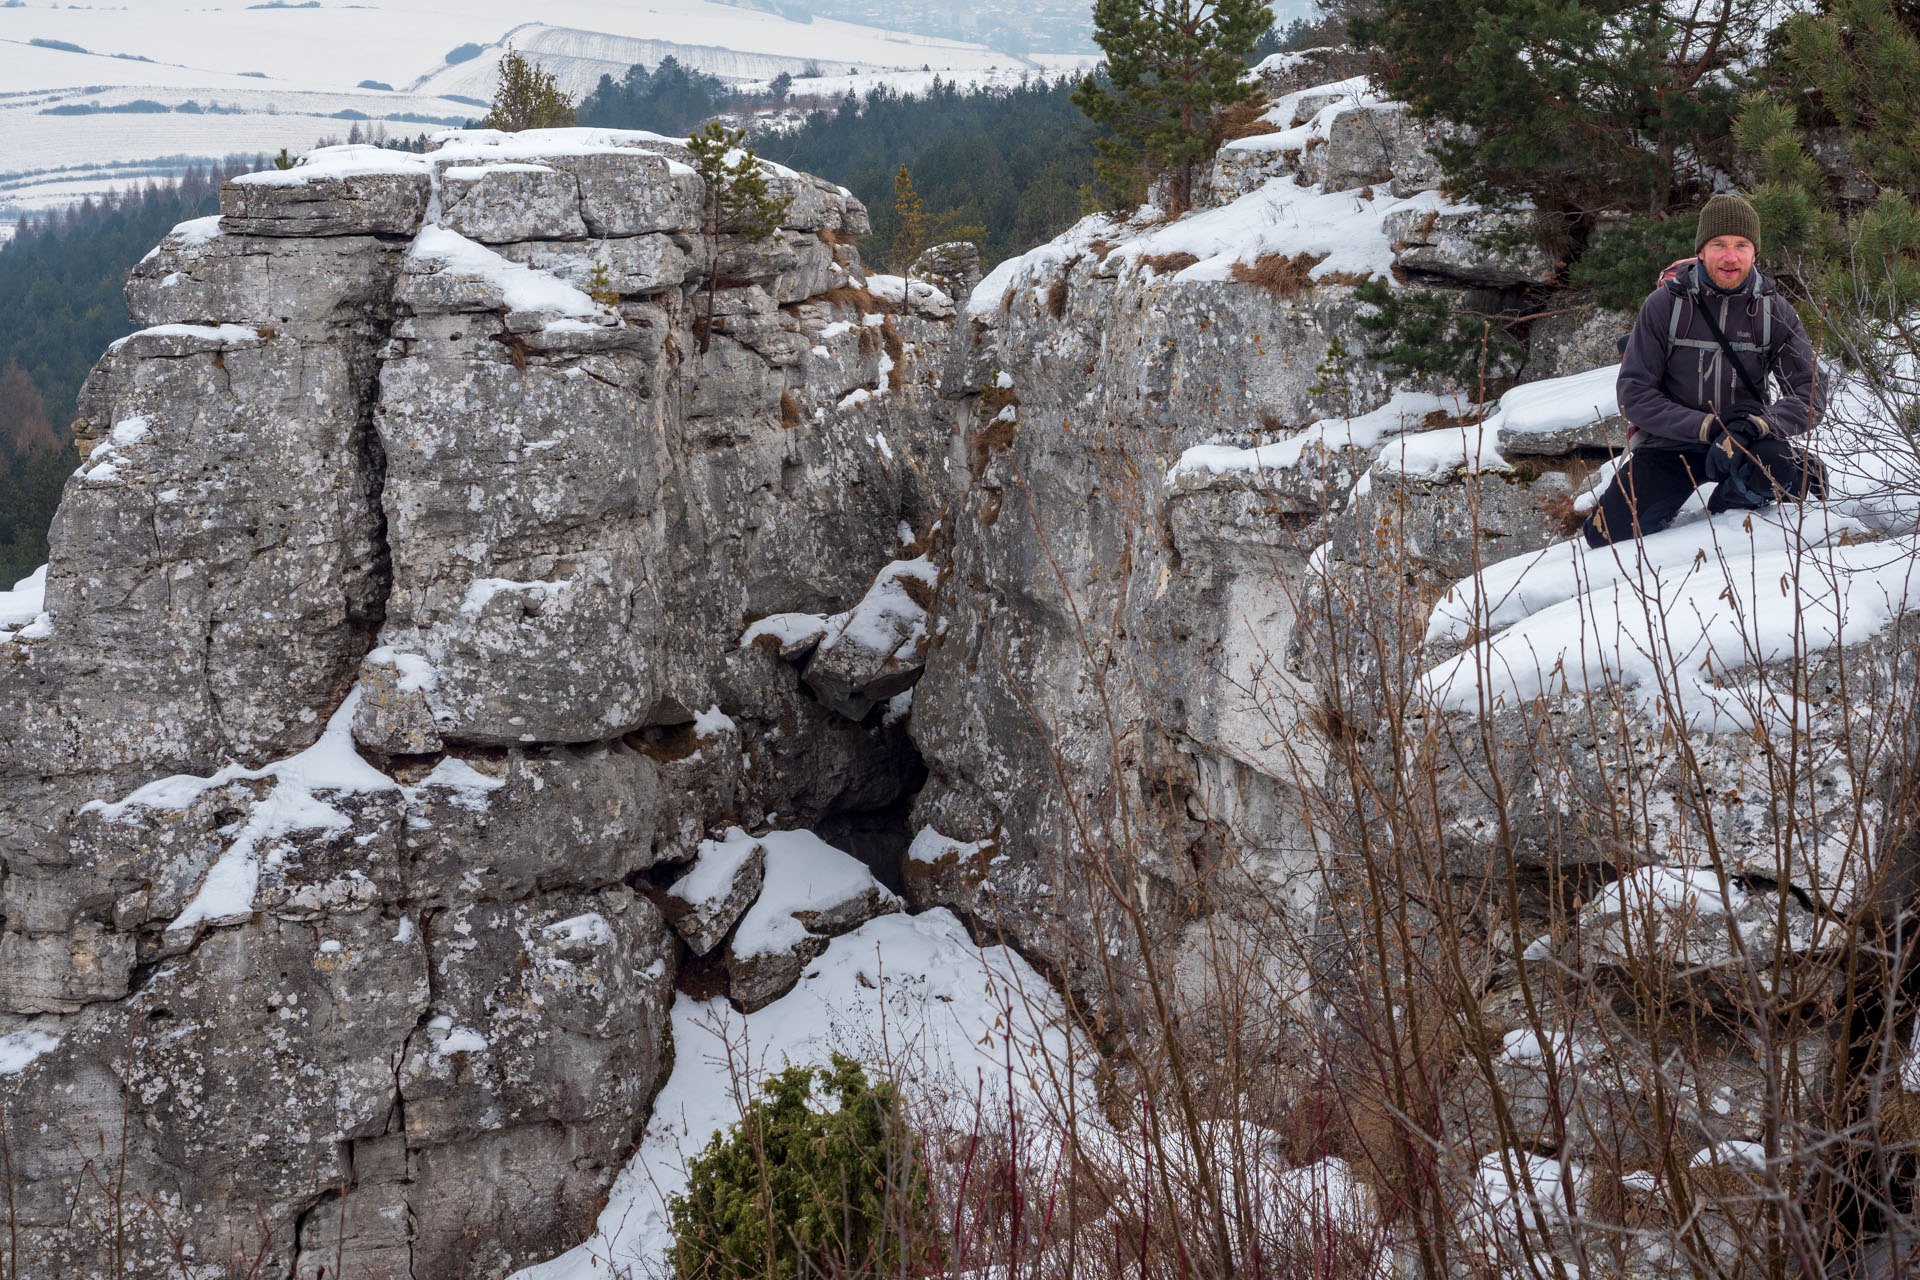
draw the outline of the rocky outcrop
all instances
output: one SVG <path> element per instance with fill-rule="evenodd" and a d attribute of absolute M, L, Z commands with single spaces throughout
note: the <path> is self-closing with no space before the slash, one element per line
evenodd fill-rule
<path fill-rule="evenodd" d="M 674 147 L 646 134 L 458 135 L 427 156 L 345 147 L 227 185 L 221 217 L 181 226 L 133 272 L 127 298 L 144 329 L 106 353 L 80 400 L 92 454 L 71 482 L 55 526 L 43 625 L 12 633 L 1 650 L 0 1025 L 8 1133 L 36 1135 L 9 1183 L 24 1277 L 105 1273 L 109 1248 L 134 1272 L 228 1266 L 301 1276 L 502 1275 L 574 1244 L 630 1146 L 672 1054 L 665 1027 L 680 945 L 642 882 L 653 866 L 688 859 L 726 822 L 807 821 L 891 805 L 917 768 L 900 726 L 829 711 L 779 659 L 738 643 L 750 621 L 777 612 L 845 612 L 938 510 L 949 427 L 934 388 L 949 325 L 914 294 L 876 295 L 845 239 L 865 233 L 864 209 L 831 184 L 784 175 L 785 225 L 763 244 L 698 233 L 699 183 Z"/>

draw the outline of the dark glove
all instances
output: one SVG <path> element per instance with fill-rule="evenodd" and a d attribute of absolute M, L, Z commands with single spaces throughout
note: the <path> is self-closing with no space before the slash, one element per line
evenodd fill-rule
<path fill-rule="evenodd" d="M 1723 430 L 1744 443 L 1751 444 L 1770 434 L 1767 424 L 1761 419 L 1750 415 L 1740 414 L 1730 418 L 1723 423 Z"/>
<path fill-rule="evenodd" d="M 1716 431 L 1710 440 L 1704 469 L 1706 478 L 1717 486 L 1709 502 L 1709 510 L 1717 512 L 1732 509 L 1756 509 L 1772 502 L 1772 479 L 1748 447 L 1749 442 L 1727 430 Z"/>

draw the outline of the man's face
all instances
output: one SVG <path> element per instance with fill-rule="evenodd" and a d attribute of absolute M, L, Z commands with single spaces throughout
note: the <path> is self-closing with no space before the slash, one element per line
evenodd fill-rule
<path fill-rule="evenodd" d="M 1737 288 L 1745 281 L 1752 270 L 1755 258 L 1755 245 L 1743 236 L 1726 235 L 1713 238 L 1702 247 L 1701 256 L 1713 283 L 1723 289 Z"/>

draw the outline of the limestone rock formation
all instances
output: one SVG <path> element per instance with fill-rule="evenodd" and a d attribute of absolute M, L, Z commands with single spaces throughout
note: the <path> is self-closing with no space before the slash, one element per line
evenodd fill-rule
<path fill-rule="evenodd" d="M 676 148 L 647 134 L 457 134 L 425 157 L 350 146 L 226 186 L 221 217 L 181 226 L 133 272 L 127 299 L 143 329 L 105 354 L 80 399 L 92 453 L 71 482 L 55 526 L 43 625 L 10 634 L 0 658 L 0 993 L 8 1133 L 37 1134 L 9 1186 L 28 1276 L 104 1274 L 110 1247 L 138 1274 L 246 1263 L 276 1274 L 500 1276 L 574 1244 L 632 1143 L 672 1051 L 664 1037 L 679 944 L 652 899 L 633 888 L 654 865 L 689 859 L 723 821 L 793 823 L 892 805 L 917 767 L 899 725 L 852 721 L 814 702 L 791 667 L 736 643 L 749 618 L 853 608 L 911 530 L 935 519 L 949 431 L 935 390 L 948 323 L 874 294 L 847 239 L 865 233 L 865 210 L 833 185 L 787 176 L 787 224 L 764 244 L 699 234 L 699 183 Z M 694 295 L 720 271 L 710 331 Z"/>

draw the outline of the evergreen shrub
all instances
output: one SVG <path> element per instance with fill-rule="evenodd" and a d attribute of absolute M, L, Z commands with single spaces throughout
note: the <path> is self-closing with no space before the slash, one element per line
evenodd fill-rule
<path fill-rule="evenodd" d="M 927 1170 L 897 1091 L 889 1081 L 870 1082 L 859 1064 L 836 1053 L 829 1068 L 791 1067 L 772 1077 L 729 1132 L 718 1133 L 691 1163 L 686 1191 L 668 1200 L 675 1241 L 670 1259 L 677 1280 L 768 1280 L 805 1275 L 937 1275 L 940 1257 Z M 827 1096 L 828 1109 L 816 1107 L 816 1085 Z"/>
<path fill-rule="evenodd" d="M 1596 232 L 1586 250 L 1569 271 L 1570 285 L 1589 291 L 1598 306 L 1636 314 L 1664 268 L 1678 259 L 1692 256 L 1696 219 L 1690 215 L 1663 219 L 1633 218 L 1623 225 Z"/>

